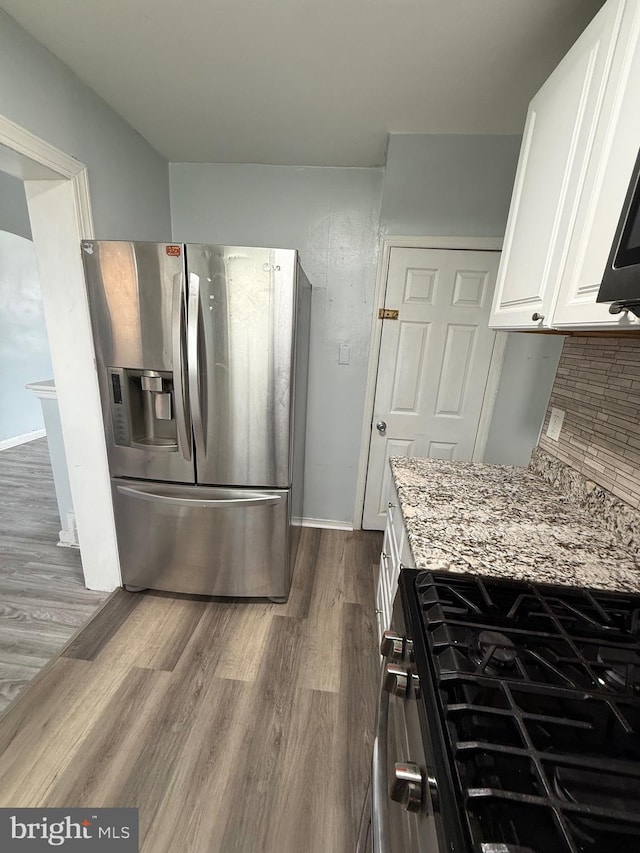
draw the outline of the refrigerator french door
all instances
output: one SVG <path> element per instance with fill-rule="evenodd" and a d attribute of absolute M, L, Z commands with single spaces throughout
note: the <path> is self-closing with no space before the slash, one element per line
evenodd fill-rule
<path fill-rule="evenodd" d="M 93 330 L 122 575 L 125 586 L 212 595 L 263 596 L 282 601 L 288 597 L 298 529 L 291 521 L 302 516 L 302 501 L 310 304 L 310 287 L 293 250 L 219 246 L 83 240 L 82 251 Z"/>

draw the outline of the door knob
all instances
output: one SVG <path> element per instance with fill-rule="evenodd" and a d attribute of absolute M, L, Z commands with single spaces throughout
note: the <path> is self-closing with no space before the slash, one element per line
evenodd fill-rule
<path fill-rule="evenodd" d="M 376 428 L 380 434 L 380 435 L 384 435 L 386 432 L 387 425 L 386 424 L 383 420 L 379 420 L 376 424 Z"/>

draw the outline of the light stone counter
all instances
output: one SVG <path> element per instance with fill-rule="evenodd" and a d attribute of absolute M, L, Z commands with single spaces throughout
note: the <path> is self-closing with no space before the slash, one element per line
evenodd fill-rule
<path fill-rule="evenodd" d="M 578 503 L 557 491 L 539 475 L 525 468 L 417 458 L 395 458 L 390 463 L 415 567 L 437 571 L 450 571 L 594 588 L 640 592 L 640 568 L 636 567 L 635 552 Z"/>

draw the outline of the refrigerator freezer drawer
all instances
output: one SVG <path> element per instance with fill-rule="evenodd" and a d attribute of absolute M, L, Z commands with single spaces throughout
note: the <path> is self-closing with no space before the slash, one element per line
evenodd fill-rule
<path fill-rule="evenodd" d="M 283 598 L 288 595 L 290 583 L 289 512 L 289 490 L 258 490 L 187 486 L 114 479 L 112 485 L 123 584 L 184 593 L 229 596 Z"/>

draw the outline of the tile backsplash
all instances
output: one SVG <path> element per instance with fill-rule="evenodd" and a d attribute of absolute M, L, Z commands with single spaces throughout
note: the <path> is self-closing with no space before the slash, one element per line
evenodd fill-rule
<path fill-rule="evenodd" d="M 552 391 L 539 445 L 543 451 L 573 468 L 632 507 L 640 510 L 640 336 L 614 337 L 579 336 L 566 338 Z M 558 441 L 551 440 L 546 434 L 552 407 L 563 410 L 565 415 Z"/>

